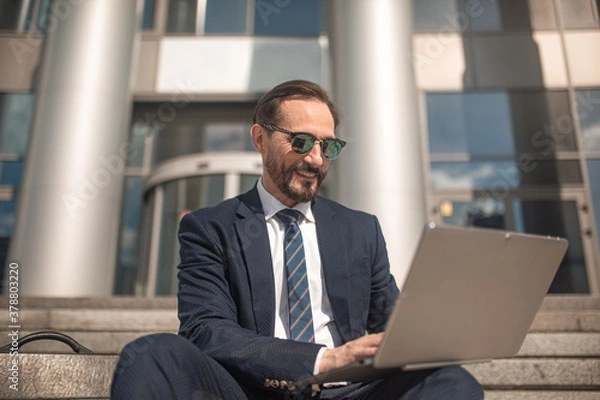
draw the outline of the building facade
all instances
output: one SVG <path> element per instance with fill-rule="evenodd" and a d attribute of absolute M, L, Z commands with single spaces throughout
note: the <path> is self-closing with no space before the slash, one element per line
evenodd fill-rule
<path fill-rule="evenodd" d="M 350 143 L 341 158 L 333 162 L 322 193 L 345 204 L 376 214 L 381 220 L 396 277 L 401 283 L 425 220 L 566 237 L 571 245 L 549 292 L 554 293 L 600 293 L 600 46 L 599 3 L 592 0 L 159 0 L 0 0 L 0 252 L 2 265 L 19 262 L 24 294 L 50 296 L 91 296 L 121 294 L 151 296 L 175 294 L 178 258 L 177 225 L 183 214 L 250 189 L 262 171 L 260 157 L 253 149 L 249 134 L 253 105 L 263 92 L 286 79 L 307 79 L 327 87 L 342 110 L 342 123 L 336 133 Z"/>

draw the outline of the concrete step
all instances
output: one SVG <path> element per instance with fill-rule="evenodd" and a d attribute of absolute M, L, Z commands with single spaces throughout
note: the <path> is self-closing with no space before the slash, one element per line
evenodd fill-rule
<path fill-rule="evenodd" d="M 29 330 L 87 331 L 140 331 L 164 331 L 169 332 L 178 330 L 179 322 L 175 308 L 169 309 L 140 309 L 118 308 L 114 309 L 94 308 L 58 308 L 54 309 L 32 308 L 22 308 L 19 312 L 20 325 Z M 531 332 L 600 332 L 600 310 L 543 310 L 537 314 L 531 327 Z M 8 313 L 0 313 L 0 326 L 10 326 Z"/>
<path fill-rule="evenodd" d="M 46 309 L 69 308 L 98 309 L 106 308 L 113 309 L 176 309 L 177 301 L 176 296 L 166 296 L 153 298 L 149 298 L 126 296 L 115 296 L 106 298 L 56 298 L 24 297 L 20 298 L 20 304 L 23 308 Z M 540 308 L 540 311 L 575 310 L 600 310 L 600 296 L 578 295 L 547 295 Z M 0 304 L 8 304 L 8 300 L 5 296 L 0 298 Z"/>
<path fill-rule="evenodd" d="M 522 357 L 600 357 L 600 333 L 530 333 L 526 338 L 517 356 Z M 98 354 L 118 354 L 126 344 L 145 334 L 157 333 L 152 331 L 140 332 L 132 332 L 122 331 L 118 332 L 70 331 L 60 331 L 67 334 L 84 346 Z M 19 352 L 36 353 L 72 353 L 72 351 L 66 344 L 55 341 L 44 340 L 29 343 L 21 348 Z M 9 339 L 0 339 L 0 345 L 8 343 Z M 33 332 L 23 331 L 19 333 L 21 337 Z M 176 329 L 168 332 L 176 333 Z"/>
<path fill-rule="evenodd" d="M 600 391 L 524 391 L 518 390 L 512 391 L 490 390 L 485 390 L 485 400 L 596 400 L 600 399 Z"/>
<path fill-rule="evenodd" d="M 591 399 L 600 394 L 600 359 L 575 359 L 542 358 L 538 359 L 514 359 L 498 360 L 488 363 L 465 366 L 485 387 L 487 399 L 556 399 L 581 397 L 560 397 L 583 394 L 583 399 Z M 19 391 L 12 390 L 8 384 L 0 385 L 0 399 L 43 399 L 108 398 L 113 372 L 119 357 L 112 355 L 18 354 L 18 377 Z M 8 372 L 12 364 L 11 356 L 3 353 L 0 357 L 0 369 Z M 514 393 L 514 397 L 509 396 Z"/>
<path fill-rule="evenodd" d="M 495 360 L 489 363 L 466 365 L 464 367 L 473 374 L 486 389 L 518 389 L 529 390 L 533 389 L 542 390 L 552 389 L 557 390 L 593 390 L 600 391 L 600 358 L 514 358 Z"/>
<path fill-rule="evenodd" d="M 4 379 L 0 389 L 0 398 L 5 399 L 87 399 L 108 398 L 113 374 L 118 358 L 117 356 L 86 355 L 28 354 L 18 354 L 18 370 L 16 374 L 18 378 L 18 392 L 9 386 L 14 382 Z M 0 354 L 0 369 L 7 372 L 12 366 L 13 358 L 6 354 Z M 9 376 L 16 376 L 15 372 L 11 371 Z"/>

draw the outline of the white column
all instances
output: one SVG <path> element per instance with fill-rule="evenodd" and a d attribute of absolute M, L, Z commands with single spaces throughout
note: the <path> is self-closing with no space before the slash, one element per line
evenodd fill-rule
<path fill-rule="evenodd" d="M 332 78 L 334 98 L 342 113 L 342 121 L 338 135 L 349 142 L 340 159 L 334 161 L 335 189 L 336 198 L 344 204 L 375 214 L 380 220 L 385 235 L 393 273 L 401 287 L 425 221 L 425 200 L 422 167 L 422 153 L 418 122 L 418 108 L 412 68 L 412 13 L 411 0 L 329 0 L 327 18 L 332 57 Z"/>
<path fill-rule="evenodd" d="M 136 0 L 54 0 L 36 90 L 36 107 L 22 185 L 18 198 L 16 229 L 12 240 L 9 262 L 18 262 L 20 267 L 20 287 L 22 296 L 106 296 L 112 293 L 120 213 L 124 166 L 130 153 L 126 142 L 131 104 L 131 77 L 139 20 Z"/>

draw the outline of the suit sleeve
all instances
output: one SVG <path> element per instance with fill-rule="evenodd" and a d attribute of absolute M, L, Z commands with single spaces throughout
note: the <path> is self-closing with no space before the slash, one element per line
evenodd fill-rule
<path fill-rule="evenodd" d="M 391 275 L 385 240 L 379 223 L 376 217 L 372 216 L 373 220 L 375 232 L 374 244 L 375 250 L 372 263 L 371 286 L 371 294 L 367 322 L 367 332 L 371 333 L 375 333 L 384 331 L 387 321 L 392 310 L 399 293 L 394 277 Z"/>
<path fill-rule="evenodd" d="M 231 291 L 228 271 L 230 267 L 226 247 L 229 243 L 223 237 L 223 232 L 192 214 L 185 216 L 181 221 L 179 233 L 181 260 L 179 276 L 178 310 L 180 322 L 179 333 L 190 340 L 204 352 L 223 366 L 240 382 L 256 387 L 280 390 L 285 388 L 283 381 L 289 382 L 311 375 L 317 354 L 322 346 L 316 344 L 291 341 L 261 335 L 250 329 L 243 327 L 238 320 L 239 305 Z"/>

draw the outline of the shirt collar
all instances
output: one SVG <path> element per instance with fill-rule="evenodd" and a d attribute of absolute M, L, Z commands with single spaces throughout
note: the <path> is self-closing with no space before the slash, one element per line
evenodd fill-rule
<path fill-rule="evenodd" d="M 266 190 L 263 184 L 261 176 L 257 183 L 257 188 L 260 200 L 262 204 L 264 215 L 265 213 L 265 220 L 268 220 L 281 210 L 289 208 L 278 200 Z M 300 211 L 308 221 L 315 222 L 314 216 L 312 212 L 311 202 L 297 203 L 293 208 L 294 209 Z"/>

